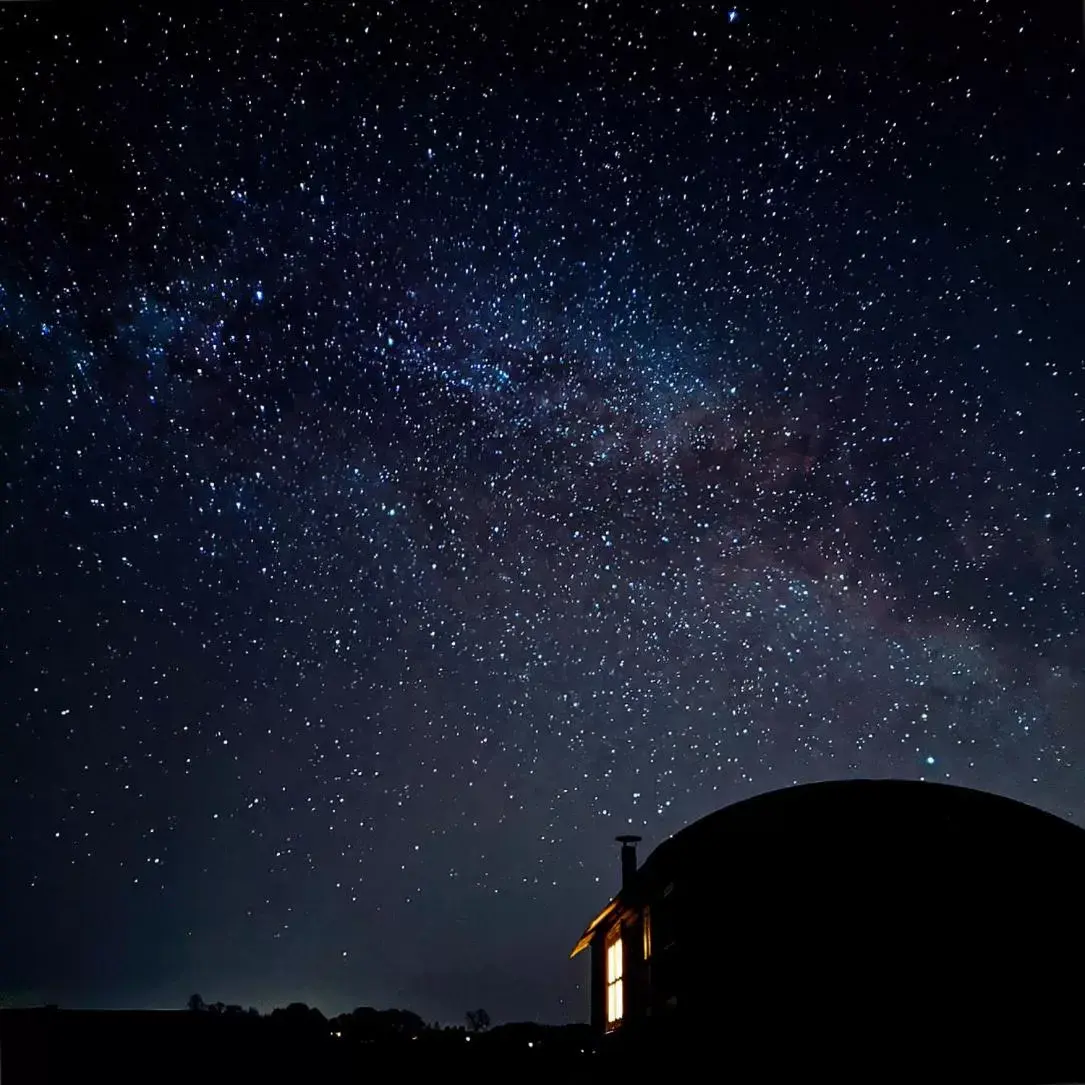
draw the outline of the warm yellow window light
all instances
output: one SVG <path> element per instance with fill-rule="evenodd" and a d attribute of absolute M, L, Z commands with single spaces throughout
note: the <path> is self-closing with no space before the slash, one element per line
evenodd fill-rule
<path fill-rule="evenodd" d="M 607 993 L 607 1022 L 609 1026 L 616 1025 L 623 1017 L 623 962 L 622 943 L 620 934 L 607 946 L 606 963 Z"/>
<path fill-rule="evenodd" d="M 651 916 L 649 907 L 645 907 L 643 915 L 643 952 L 644 960 L 649 960 L 651 956 L 652 945 L 651 940 L 652 933 L 651 928 Z"/>

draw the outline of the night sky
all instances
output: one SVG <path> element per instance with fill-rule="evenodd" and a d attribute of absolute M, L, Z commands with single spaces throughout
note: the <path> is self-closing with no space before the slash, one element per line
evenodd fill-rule
<path fill-rule="evenodd" d="M 451 1023 L 479 1004 L 495 1019 L 586 1020 L 586 966 L 567 952 L 619 880 L 615 832 L 642 831 L 648 847 L 719 805 L 794 782 L 857 776 L 922 777 L 981 787 L 1085 820 L 1085 513 L 1085 60 L 1080 9 L 1067 4 L 585 2 L 248 4 L 217 14 L 5 4 L 0 12 L 0 415 L 2 670 L 0 674 L 0 998 L 76 1006 L 181 1006 L 189 994 L 269 1008 L 298 998 L 332 1012 L 363 1004 L 402 1006 Z"/>

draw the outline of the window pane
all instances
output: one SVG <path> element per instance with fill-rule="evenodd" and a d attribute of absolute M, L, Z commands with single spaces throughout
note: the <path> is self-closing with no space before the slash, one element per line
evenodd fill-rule
<path fill-rule="evenodd" d="M 620 939 L 611 944 L 608 948 L 607 955 L 607 976 L 608 982 L 614 982 L 622 977 L 622 944 Z"/>
<path fill-rule="evenodd" d="M 622 1019 L 624 1006 L 622 978 L 623 964 L 623 946 L 620 935 L 608 945 L 606 951 L 607 1013 L 607 1024 L 614 1024 Z"/>

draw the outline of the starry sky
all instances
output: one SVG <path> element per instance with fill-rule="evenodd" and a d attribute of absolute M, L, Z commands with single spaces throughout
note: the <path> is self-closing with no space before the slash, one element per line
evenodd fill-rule
<path fill-rule="evenodd" d="M 267 1007 L 300 998 L 331 1012 L 362 1004 L 405 1007 L 450 1023 L 480 1004 L 496 1019 L 586 1020 L 586 967 L 566 954 L 619 879 L 615 832 L 643 832 L 647 847 L 720 805 L 792 782 L 858 776 L 922 777 L 987 788 L 1083 822 L 1085 375 L 1085 95 L 1080 14 L 1070 5 L 872 3 L 402 2 L 225 6 L 224 13 L 4 5 L 0 15 L 0 411 L 2 674 L 0 678 L 0 999 L 82 1006 L 181 1006 L 189 994 Z"/>

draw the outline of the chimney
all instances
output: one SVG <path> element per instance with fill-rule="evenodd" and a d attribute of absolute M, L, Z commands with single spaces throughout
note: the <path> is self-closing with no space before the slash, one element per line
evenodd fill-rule
<path fill-rule="evenodd" d="M 621 845 L 622 890 L 628 888 L 632 883 L 637 870 L 637 864 L 636 845 L 642 838 L 636 835 L 620 835 L 615 838 Z"/>

